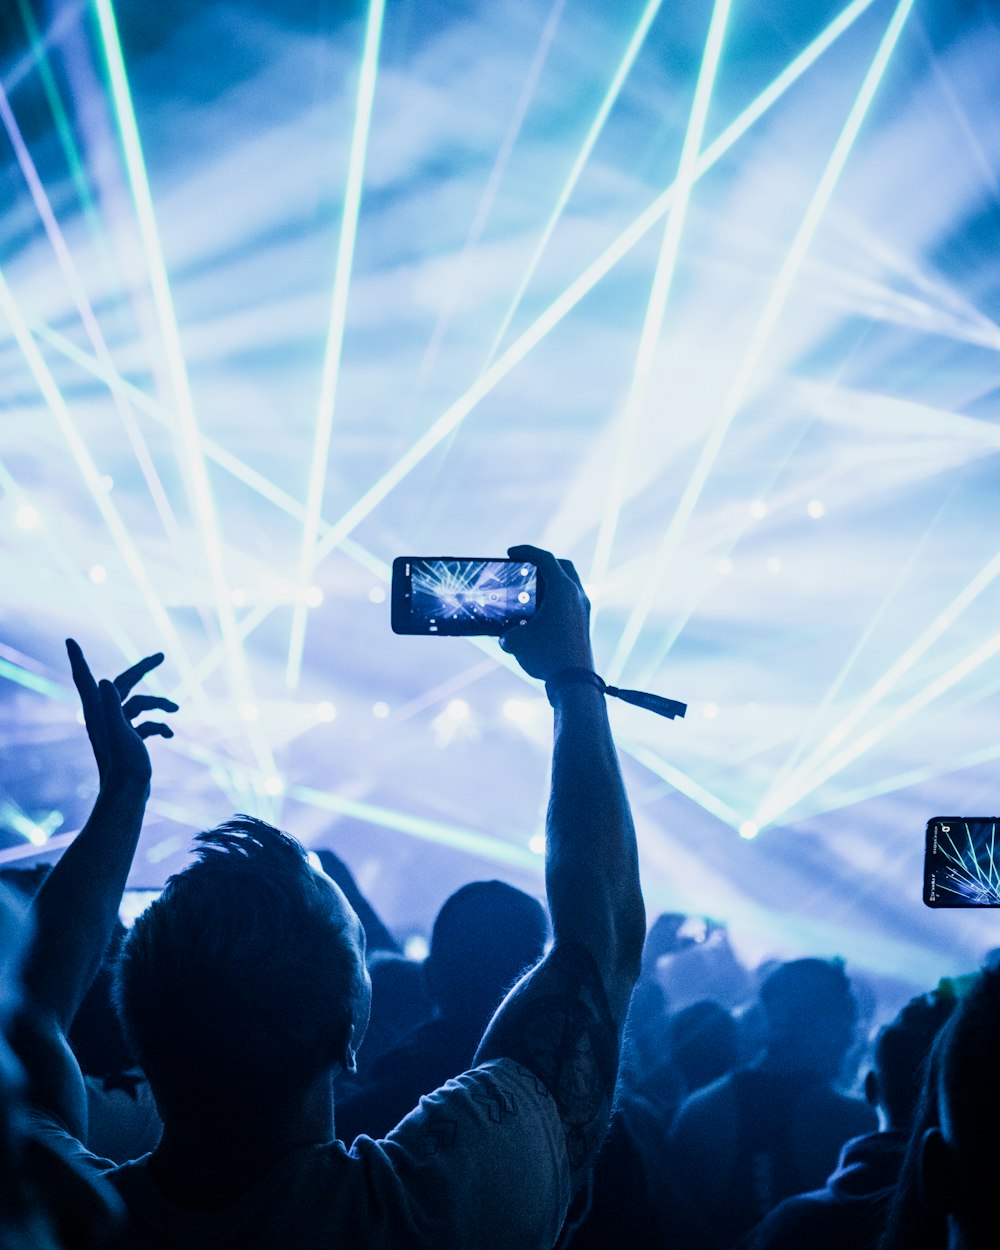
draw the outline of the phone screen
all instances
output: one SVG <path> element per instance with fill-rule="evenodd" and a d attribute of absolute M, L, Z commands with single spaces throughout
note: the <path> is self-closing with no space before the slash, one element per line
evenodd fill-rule
<path fill-rule="evenodd" d="M 392 603 L 392 630 L 401 634 L 479 635 L 488 634 L 499 635 L 514 626 L 526 623 L 535 612 L 539 599 L 537 570 L 534 564 L 506 559 L 433 557 L 398 557 L 393 564 Z"/>
<path fill-rule="evenodd" d="M 1000 901 L 1000 848 L 997 844 L 997 831 L 1000 817 L 956 817 L 952 818 L 933 818 L 927 824 L 924 876 L 924 901 L 927 906 L 938 908 L 999 907 Z"/>

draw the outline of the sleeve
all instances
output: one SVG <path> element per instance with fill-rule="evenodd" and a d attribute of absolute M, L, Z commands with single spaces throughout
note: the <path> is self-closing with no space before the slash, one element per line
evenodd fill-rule
<path fill-rule="evenodd" d="M 429 1095 L 382 1142 L 360 1137 L 350 1152 L 366 1164 L 371 1198 L 397 1225 L 398 1244 L 468 1250 L 546 1250 L 554 1244 L 563 1223 L 571 1192 L 569 1163 L 558 1108 L 542 1082 L 527 1069 L 508 1059 L 493 1060 L 455 1079 Z"/>

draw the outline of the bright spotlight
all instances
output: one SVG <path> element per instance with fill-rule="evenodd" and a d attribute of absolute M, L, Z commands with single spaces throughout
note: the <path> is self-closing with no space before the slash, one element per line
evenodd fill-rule
<path fill-rule="evenodd" d="M 825 514 L 825 506 L 821 500 L 814 499 L 809 501 L 807 508 L 807 512 L 810 517 L 814 519 L 821 519 Z"/>
<path fill-rule="evenodd" d="M 264 792 L 268 795 L 274 797 L 280 796 L 284 792 L 285 786 L 283 780 L 276 775 L 272 775 L 265 778 L 263 785 Z"/>
<path fill-rule="evenodd" d="M 740 825 L 739 830 L 740 837 L 746 840 L 752 840 L 759 834 L 759 828 L 753 821 L 745 821 Z"/>
<path fill-rule="evenodd" d="M 429 952 L 429 943 L 424 935 L 417 933 L 407 937 L 404 943 L 403 952 L 407 959 L 417 962 L 422 962 L 427 956 Z"/>
<path fill-rule="evenodd" d="M 734 563 L 732 559 L 728 557 L 724 557 L 718 561 L 718 571 L 723 575 L 728 575 L 734 571 Z"/>
<path fill-rule="evenodd" d="M 448 703 L 446 710 L 449 717 L 456 721 L 463 721 L 468 718 L 470 711 L 469 705 L 464 700 L 458 699 L 454 699 Z"/>
<path fill-rule="evenodd" d="M 89 569 L 89 579 L 96 585 L 102 585 L 106 583 L 107 579 L 107 571 L 104 565 L 96 564 Z"/>
<path fill-rule="evenodd" d="M 17 508 L 14 518 L 16 527 L 23 531 L 33 531 L 41 525 L 41 514 L 35 506 L 30 504 L 22 504 Z"/>
<path fill-rule="evenodd" d="M 767 515 L 768 510 L 766 503 L 762 500 L 754 500 L 750 507 L 751 515 L 756 519 L 764 519 Z"/>
<path fill-rule="evenodd" d="M 379 701 L 372 705 L 372 713 L 375 718 L 380 719 L 386 719 L 390 714 L 390 708 L 387 702 Z"/>
<path fill-rule="evenodd" d="M 719 709 L 717 703 L 709 702 L 704 705 L 702 709 L 702 714 L 705 719 L 715 719 L 718 715 Z"/>
<path fill-rule="evenodd" d="M 302 592 L 302 603 L 306 606 L 312 608 L 319 607 L 323 602 L 324 598 L 324 594 L 321 588 L 315 585 L 311 585 L 304 588 Z"/>
<path fill-rule="evenodd" d="M 503 705 L 503 715 L 509 720 L 516 724 L 521 725 L 527 724 L 532 718 L 531 706 L 525 700 L 514 698 L 508 698 Z"/>
<path fill-rule="evenodd" d="M 781 559 L 777 557 L 770 557 L 766 562 L 767 571 L 772 574 L 777 574 L 781 572 L 783 565 Z"/>
<path fill-rule="evenodd" d="M 233 588 L 230 595 L 233 606 L 238 607 L 245 607 L 247 603 L 247 594 L 244 588 Z"/>
<path fill-rule="evenodd" d="M 323 700 L 316 706 L 316 717 L 318 721 L 325 722 L 331 722 L 336 718 L 337 712 L 335 705 L 331 702 Z"/>
<path fill-rule="evenodd" d="M 386 601 L 387 596 L 384 587 L 380 586 L 373 586 L 369 592 L 369 598 L 370 602 L 377 605 L 382 604 Z"/>
<path fill-rule="evenodd" d="M 541 855 L 545 854 L 546 844 L 545 833 L 537 833 L 531 837 L 528 844 L 529 848 L 534 854 Z"/>
<path fill-rule="evenodd" d="M 258 718 L 259 712 L 257 706 L 252 702 L 247 701 L 241 704 L 240 710 L 240 714 L 243 720 L 247 722 L 255 722 Z"/>
<path fill-rule="evenodd" d="M 114 479 L 109 475 L 105 474 L 100 477 L 99 484 L 105 493 L 110 493 L 114 487 Z"/>

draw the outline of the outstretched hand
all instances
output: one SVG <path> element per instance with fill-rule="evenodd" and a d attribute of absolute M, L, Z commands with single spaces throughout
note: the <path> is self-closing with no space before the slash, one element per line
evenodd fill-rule
<path fill-rule="evenodd" d="M 515 626 L 501 636 L 500 646 L 514 656 L 527 674 L 545 681 L 567 667 L 594 668 L 589 632 L 590 604 L 577 572 L 571 562 L 558 560 L 551 552 L 529 545 L 517 545 L 507 551 L 511 558 L 536 564 L 543 593 L 538 611 L 526 624 Z"/>
<path fill-rule="evenodd" d="M 95 681 L 81 649 L 73 639 L 66 642 L 74 683 L 80 697 L 86 727 L 97 765 L 101 787 L 110 781 L 131 780 L 148 784 L 151 776 L 151 764 L 144 740 L 151 736 L 173 737 L 173 731 L 165 722 L 146 721 L 133 725 L 136 718 L 152 711 L 175 712 L 179 707 L 172 701 L 162 696 L 140 695 L 128 697 L 135 686 L 164 660 L 162 652 L 144 658 L 111 681 Z"/>

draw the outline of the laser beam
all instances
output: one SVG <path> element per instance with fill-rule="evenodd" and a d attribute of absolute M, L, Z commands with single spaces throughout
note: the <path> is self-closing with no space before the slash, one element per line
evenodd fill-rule
<path fill-rule="evenodd" d="M 662 6 L 663 0 L 648 0 L 638 25 L 631 38 L 595 116 L 533 252 L 519 285 L 512 298 L 486 358 L 484 369 L 491 364 L 499 349 L 559 221 L 585 167 L 638 54 L 642 47 L 651 24 Z"/>
<path fill-rule="evenodd" d="M 317 548 L 317 562 L 330 553 L 440 442 L 456 429 L 475 407 L 547 336 L 653 227 L 673 205 L 674 189 L 671 185 L 511 344 L 468 390 L 453 403 L 385 474 L 375 482 L 330 529 Z M 853 0 L 727 128 L 704 150 L 697 163 L 697 178 L 703 176 L 785 93 L 846 30 L 867 10 L 875 0 Z"/>
<path fill-rule="evenodd" d="M 665 574 L 674 557 L 733 420 L 742 407 L 766 345 L 785 306 L 804 259 L 822 219 L 915 1 L 901 0 L 896 7 L 787 254 L 746 349 L 676 509 L 643 580 L 642 589 L 625 626 L 610 665 L 608 680 L 617 683 L 645 624 Z"/>
<path fill-rule="evenodd" d="M 102 48 L 109 79 L 114 112 L 119 131 L 127 175 L 149 272 L 150 287 L 160 326 L 173 389 L 187 488 L 190 494 L 209 567 L 217 616 L 227 653 L 229 680 L 240 703 L 254 700 L 251 679 L 236 625 L 226 577 L 221 543 L 210 486 L 200 443 L 200 435 L 165 261 L 159 235 L 140 137 L 115 17 L 111 0 L 93 0 Z M 270 748 L 261 730 L 251 728 L 248 736 L 262 771 L 272 773 L 276 770 Z"/>
<path fill-rule="evenodd" d="M 336 406 L 348 300 L 359 216 L 385 6 L 385 0 L 370 0 L 359 77 L 355 118 L 345 190 L 333 288 L 330 318 L 322 373 L 299 562 L 298 579 L 302 590 L 309 584 L 316 561 L 316 547 L 328 466 L 330 441 Z M 286 684 L 291 691 L 297 688 L 300 676 L 308 608 L 301 597 L 294 607 L 286 671 Z"/>
<path fill-rule="evenodd" d="M 606 576 L 638 431 L 646 407 L 650 380 L 672 286 L 690 196 L 696 176 L 696 167 L 730 10 L 729 0 L 716 0 L 713 10 L 675 180 L 673 204 L 667 220 L 639 342 L 629 391 L 622 414 L 616 426 L 612 467 L 589 579 L 593 586 L 600 588 Z M 594 604 L 595 617 L 600 598 Z"/>

